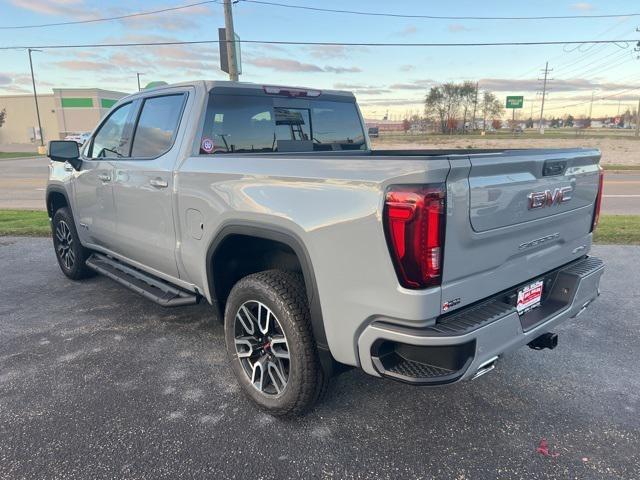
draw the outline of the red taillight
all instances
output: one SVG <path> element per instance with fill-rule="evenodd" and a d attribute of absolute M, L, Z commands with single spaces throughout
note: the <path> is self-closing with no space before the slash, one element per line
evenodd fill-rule
<path fill-rule="evenodd" d="M 418 289 L 441 284 L 445 219 L 445 184 L 421 186 L 394 186 L 386 195 L 384 213 L 384 220 L 386 237 L 400 283 L 405 288 Z"/>
<path fill-rule="evenodd" d="M 591 228 L 591 232 L 595 231 L 599 220 L 602 198 L 603 192 L 604 170 L 599 165 L 599 183 L 597 195 L 595 200 L 595 204 Z"/>

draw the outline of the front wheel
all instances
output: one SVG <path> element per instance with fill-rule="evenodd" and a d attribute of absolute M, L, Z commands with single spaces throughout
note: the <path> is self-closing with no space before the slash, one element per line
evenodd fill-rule
<path fill-rule="evenodd" d="M 232 369 L 245 394 L 260 408 L 275 416 L 293 416 L 301 414 L 312 407 L 325 390 L 327 379 L 322 369 L 312 334 L 309 309 L 303 280 L 300 274 L 276 270 L 270 270 L 247 276 L 239 281 L 233 288 L 228 298 L 225 313 L 225 338 Z"/>
<path fill-rule="evenodd" d="M 54 215 L 52 221 L 52 226 L 53 242 L 57 260 L 62 271 L 68 278 L 75 280 L 82 279 L 91 276 L 94 272 L 86 266 L 85 262 L 91 252 L 81 245 L 70 210 L 65 207 L 57 210 Z"/>

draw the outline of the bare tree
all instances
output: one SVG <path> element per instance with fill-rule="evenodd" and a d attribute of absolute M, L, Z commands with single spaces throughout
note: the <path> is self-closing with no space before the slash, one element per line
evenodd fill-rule
<path fill-rule="evenodd" d="M 430 88 L 425 100 L 425 116 L 428 118 L 438 120 L 442 133 L 446 133 L 446 112 L 447 114 L 446 101 L 441 86 L 435 86 Z"/>
<path fill-rule="evenodd" d="M 481 108 L 483 116 L 483 131 L 486 131 L 487 120 L 491 120 L 492 121 L 497 119 L 502 116 L 504 112 L 504 108 L 502 104 L 493 93 L 488 91 L 484 91 L 482 101 Z"/>
<path fill-rule="evenodd" d="M 461 84 L 459 88 L 461 107 L 463 111 L 463 118 L 462 116 L 463 124 L 463 131 L 466 130 L 467 117 L 473 110 L 474 104 L 476 100 L 477 88 L 477 84 L 470 81 L 466 81 Z M 474 121 L 472 117 L 472 125 Z"/>
<path fill-rule="evenodd" d="M 455 128 L 455 124 L 460 108 L 460 102 L 461 98 L 460 93 L 461 86 L 451 82 L 449 82 L 440 86 L 432 87 L 426 97 L 425 102 L 425 113 L 427 117 L 438 119 L 442 133 L 449 133 Z"/>
<path fill-rule="evenodd" d="M 6 119 L 6 110 L 4 107 L 1 111 L 0 109 L 0 126 L 1 128 L 4 124 Z"/>

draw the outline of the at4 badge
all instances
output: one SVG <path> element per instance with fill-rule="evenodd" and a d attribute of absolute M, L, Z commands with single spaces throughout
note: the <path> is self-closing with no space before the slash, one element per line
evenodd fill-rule
<path fill-rule="evenodd" d="M 456 298 L 454 299 L 443 303 L 442 307 L 442 311 L 445 312 L 449 310 L 451 308 L 459 304 L 460 304 L 461 300 L 460 298 Z"/>

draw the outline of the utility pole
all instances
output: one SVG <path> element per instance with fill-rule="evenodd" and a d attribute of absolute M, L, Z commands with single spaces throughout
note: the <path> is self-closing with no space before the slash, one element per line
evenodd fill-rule
<path fill-rule="evenodd" d="M 136 72 L 137 80 L 138 91 L 141 91 L 140 76 L 144 73 Z"/>
<path fill-rule="evenodd" d="M 30 67 L 34 98 L 35 105 L 37 118 L 38 126 L 40 137 L 40 141 L 42 149 L 44 149 L 44 143 L 43 134 L 40 117 L 39 108 L 36 89 L 35 80 L 32 62 L 32 57 L 31 55 L 32 51 L 42 52 L 42 50 L 27 48 L 28 52 Z M 40 152 L 38 153 L 45 153 L 44 151 Z"/>
<path fill-rule="evenodd" d="M 548 65 L 548 60 L 545 65 L 544 74 L 543 87 L 541 107 L 539 126 L 539 130 L 540 134 L 544 134 L 543 116 L 544 112 L 544 105 L 546 96 L 548 73 L 553 70 L 549 70 Z"/>
<path fill-rule="evenodd" d="M 237 66 L 237 57 L 232 10 L 232 4 L 231 0 L 224 0 L 225 31 L 227 55 L 229 66 L 229 77 L 231 81 L 239 81 L 239 76 Z"/>
<path fill-rule="evenodd" d="M 589 120 L 591 120 L 592 116 L 592 111 L 593 103 L 594 99 L 595 91 L 592 91 L 591 102 L 590 101 L 589 116 Z"/>

